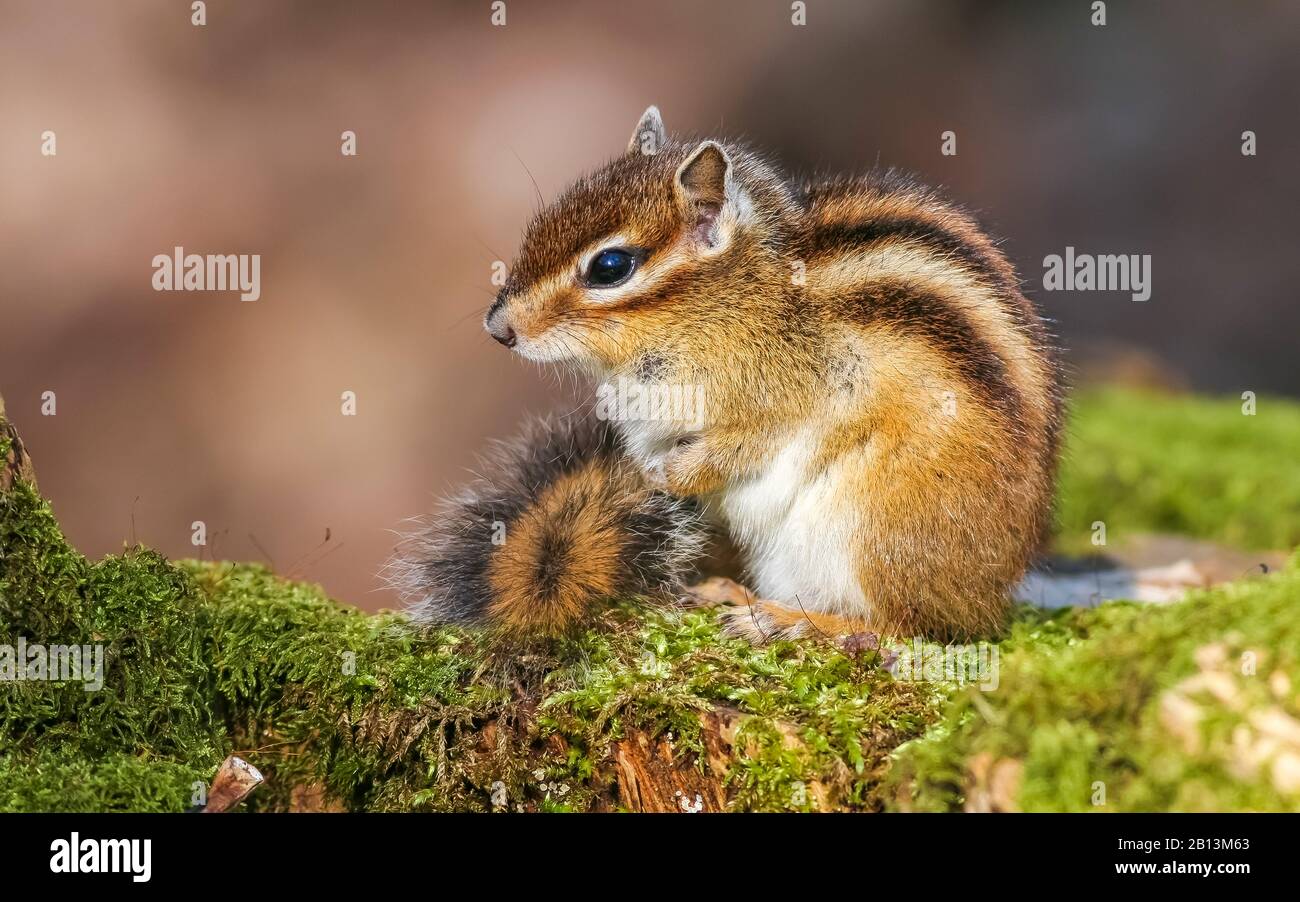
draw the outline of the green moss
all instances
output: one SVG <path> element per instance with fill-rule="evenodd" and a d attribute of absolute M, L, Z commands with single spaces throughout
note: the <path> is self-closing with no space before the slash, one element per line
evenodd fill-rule
<path fill-rule="evenodd" d="M 0 687 L 0 752 L 7 770 L 20 769 L 25 755 L 41 766 L 54 766 L 42 755 L 55 749 L 66 763 L 77 757 L 90 761 L 117 754 L 129 754 L 141 761 L 184 761 L 188 769 L 210 772 L 220 760 L 221 730 L 211 717 L 209 672 L 203 654 L 200 610 L 190 580 L 155 552 L 138 548 L 91 565 L 67 545 L 48 506 L 27 483 L 20 482 L 0 496 L 0 632 L 5 644 L 99 646 L 102 650 L 102 689 L 87 692 L 86 682 L 97 682 L 93 677 L 65 682 L 15 680 Z M 174 811 L 186 807 L 188 792 L 171 806 Z M 151 794 L 141 802 L 151 805 L 157 798 Z"/>
<path fill-rule="evenodd" d="M 1001 643 L 1001 684 L 995 692 L 893 680 L 875 650 L 849 651 L 827 641 L 779 642 L 760 648 L 722 637 L 713 614 L 696 611 L 649 612 L 617 607 L 580 637 L 504 654 L 475 631 L 443 630 L 416 636 L 396 614 L 368 616 L 255 565 L 174 563 L 143 547 L 90 563 L 67 544 L 47 503 L 22 480 L 0 495 L 0 642 L 91 643 L 105 648 L 104 687 L 88 693 L 80 683 L 12 682 L 0 685 L 0 810 L 185 810 L 224 756 L 238 752 L 268 777 L 246 804 L 256 811 L 320 804 L 369 811 L 491 810 L 494 794 L 513 810 L 615 809 L 616 745 L 634 734 L 668 744 L 682 776 L 712 768 L 719 716 L 728 722 L 726 787 L 735 809 L 959 807 L 983 761 L 1011 761 L 1018 770 L 1014 804 L 1030 809 L 1090 808 L 1094 782 L 1102 781 L 1110 809 L 1289 807 L 1292 797 L 1278 791 L 1269 764 L 1246 768 L 1262 715 L 1295 717 L 1295 698 L 1278 691 L 1283 676 L 1297 686 L 1297 571 L 1227 587 L 1166 609 L 1116 604 L 1053 615 L 1024 611 Z M 1063 479 L 1063 541 L 1086 540 L 1092 520 L 1105 519 L 1112 535 L 1165 529 L 1263 547 L 1300 542 L 1294 460 L 1300 409 L 1262 401 L 1258 417 L 1242 418 L 1235 403 L 1100 392 L 1079 399 Z M 1256 653 L 1257 675 L 1228 674 L 1245 708 L 1212 701 L 1224 677 L 1187 678 L 1225 668 L 1248 649 Z M 1199 746 L 1165 721 L 1198 709 Z"/>
<path fill-rule="evenodd" d="M 917 735 L 936 712 L 944 690 L 932 684 L 898 683 L 881 668 L 878 652 L 848 653 L 833 642 L 778 642 L 759 648 L 723 636 L 712 612 L 644 614 L 632 632 L 590 633 L 584 640 L 582 663 L 564 667 L 548 676 L 542 732 L 559 734 L 591 760 L 602 758 L 610 742 L 630 726 L 671 736 L 680 754 L 702 755 L 700 714 L 720 707 L 734 712 L 740 726 L 735 743 L 735 762 L 728 776 L 736 809 L 796 810 L 812 806 L 815 792 L 824 790 L 840 806 L 880 808 L 876 790 L 890 750 L 906 737 Z"/>
<path fill-rule="evenodd" d="M 850 656 L 831 643 L 779 643 L 760 649 L 722 636 L 712 614 L 613 609 L 601 624 L 571 640 L 504 658 L 475 633 L 448 629 L 416 636 L 396 614 L 368 616 L 328 599 L 317 587 L 283 581 L 258 565 L 172 563 L 140 548 L 90 564 L 68 547 L 47 504 L 26 484 L 0 496 L 1 621 L 5 635 L 25 635 L 30 642 L 103 642 L 108 663 L 102 690 L 37 681 L 7 684 L 2 691 L 0 765 L 9 787 L 0 804 L 5 810 L 183 810 L 192 804 L 193 781 L 210 777 L 222 756 L 237 752 L 263 771 L 268 781 L 249 801 L 253 809 L 288 809 L 305 787 L 321 787 L 331 803 L 356 810 L 488 810 L 498 782 L 512 807 L 560 811 L 614 806 L 612 746 L 632 729 L 672 738 L 682 767 L 704 769 L 701 715 L 722 705 L 744 718 L 732 780 L 737 808 L 797 808 L 809 806 L 808 786 L 826 787 L 842 805 L 880 807 L 875 791 L 889 751 L 903 738 L 920 734 L 942 694 L 933 686 L 895 683 L 868 657 Z"/>
<path fill-rule="evenodd" d="M 211 767 L 201 760 L 187 762 L 116 752 L 93 757 L 86 756 L 73 749 L 45 746 L 30 754 L 7 754 L 0 757 L 0 811 L 9 812 L 175 812 L 199 801 L 201 792 L 211 775 Z"/>
<path fill-rule="evenodd" d="M 900 748 L 892 778 L 901 807 L 934 810 L 960 809 L 981 786 L 981 772 L 997 762 L 1008 762 L 1022 774 L 1009 798 L 1018 809 L 1033 811 L 1300 810 L 1300 556 L 1283 572 L 1198 593 L 1177 605 L 1149 606 L 1114 603 L 1087 610 L 1028 616 L 1014 625 L 1002 649 L 1000 686 L 993 693 L 970 690 L 956 694 L 941 721 L 927 735 Z"/>
<path fill-rule="evenodd" d="M 1254 549 L 1290 549 L 1300 545 L 1300 403 L 1271 397 L 1258 399 L 1255 415 L 1244 415 L 1242 399 L 1176 396 L 1116 389 L 1086 391 L 1072 401 L 1059 488 L 1059 546 L 1066 552 L 1091 552 L 1092 523 L 1103 520 L 1112 544 L 1138 533 L 1176 533 Z"/>

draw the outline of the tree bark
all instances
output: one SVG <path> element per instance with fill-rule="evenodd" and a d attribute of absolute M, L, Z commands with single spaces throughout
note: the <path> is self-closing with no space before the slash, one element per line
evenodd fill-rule
<path fill-rule="evenodd" d="M 621 806 L 636 812 L 680 812 L 693 813 L 726 811 L 734 792 L 724 781 L 736 758 L 756 750 L 740 742 L 739 733 L 749 715 L 731 707 L 717 707 L 700 715 L 704 762 L 697 762 L 694 757 L 675 755 L 672 740 L 667 737 L 652 737 L 644 731 L 632 730 L 614 745 L 614 760 L 617 767 L 617 796 Z M 841 795 L 841 790 L 851 777 L 846 766 L 840 780 L 813 781 L 805 787 L 807 807 L 820 811 L 834 810 Z M 794 748 L 803 745 L 793 725 L 777 723 L 784 745 Z"/>
<path fill-rule="evenodd" d="M 8 441 L 8 450 L 0 472 L 0 491 L 9 490 L 17 479 L 21 479 L 36 487 L 36 477 L 33 464 L 17 431 L 7 419 L 3 397 L 0 395 L 0 432 Z"/>

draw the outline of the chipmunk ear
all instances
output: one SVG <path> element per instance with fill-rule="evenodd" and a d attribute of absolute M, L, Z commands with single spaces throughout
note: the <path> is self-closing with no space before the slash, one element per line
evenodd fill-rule
<path fill-rule="evenodd" d="M 652 105 L 645 110 L 637 124 L 628 143 L 627 154 L 639 153 L 650 156 L 656 154 L 668 141 L 666 130 L 660 112 L 656 106 Z"/>
<path fill-rule="evenodd" d="M 725 149 L 715 141 L 705 141 L 696 147 L 678 169 L 676 175 L 676 187 L 686 215 L 692 217 L 695 237 L 710 247 L 717 247 L 722 239 L 719 227 L 724 207 L 730 201 L 739 202 L 741 193 L 732 174 L 732 163 Z"/>

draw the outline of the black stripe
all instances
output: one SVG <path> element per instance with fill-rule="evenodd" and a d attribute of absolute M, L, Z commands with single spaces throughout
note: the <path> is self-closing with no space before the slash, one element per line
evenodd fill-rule
<path fill-rule="evenodd" d="M 856 294 L 843 298 L 843 311 L 848 318 L 865 326 L 886 325 L 899 332 L 919 337 L 955 364 L 959 373 L 976 395 L 1013 424 L 1020 424 L 1023 401 L 1020 391 L 1011 378 L 1004 362 L 972 324 L 963 311 L 942 295 L 900 281 L 884 280 L 864 287 Z"/>
<path fill-rule="evenodd" d="M 893 215 L 865 222 L 839 224 L 817 228 L 812 236 L 813 247 L 817 254 L 858 252 L 897 241 L 914 241 L 945 256 L 955 258 L 995 285 L 1018 294 L 1018 285 L 1005 277 L 998 265 L 999 261 L 955 232 L 931 221 L 904 215 Z"/>

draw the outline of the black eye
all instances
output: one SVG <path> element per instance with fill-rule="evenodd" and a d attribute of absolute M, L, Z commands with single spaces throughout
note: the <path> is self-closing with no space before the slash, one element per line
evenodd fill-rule
<path fill-rule="evenodd" d="M 586 276 L 587 283 L 594 287 L 610 287 L 621 283 L 630 277 L 636 266 L 636 259 L 632 253 L 623 249 L 614 248 L 600 251 L 590 263 Z"/>

